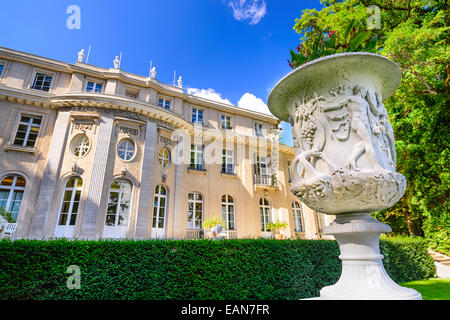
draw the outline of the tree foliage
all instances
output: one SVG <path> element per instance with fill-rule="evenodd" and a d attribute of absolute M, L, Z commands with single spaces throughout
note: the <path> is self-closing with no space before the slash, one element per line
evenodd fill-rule
<path fill-rule="evenodd" d="M 349 43 L 344 34 L 350 24 L 358 25 L 360 29 L 368 29 L 377 12 L 379 13 L 380 29 L 370 30 L 379 40 L 374 51 L 393 60 L 399 64 L 403 75 L 401 83 L 394 95 L 385 102 L 395 134 L 397 154 L 397 170 L 406 176 L 408 184 L 405 196 L 393 208 L 374 214 L 379 219 L 390 224 L 396 234 L 423 235 L 435 244 L 441 251 L 449 252 L 450 217 L 449 198 L 450 156 L 449 146 L 450 136 L 450 101 L 449 97 L 450 73 L 449 17 L 447 1 L 425 0 L 376 0 L 372 1 L 340 0 L 324 0 L 322 10 L 308 9 L 303 11 L 301 17 L 297 20 L 293 29 L 301 35 L 300 46 L 306 52 L 314 50 L 314 44 L 319 34 L 325 30 L 334 30 L 337 35 L 336 41 L 342 44 Z"/>

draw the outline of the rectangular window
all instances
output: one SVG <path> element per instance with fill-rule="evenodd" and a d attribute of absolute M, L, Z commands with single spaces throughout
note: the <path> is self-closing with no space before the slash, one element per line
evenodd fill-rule
<path fill-rule="evenodd" d="M 223 150 L 222 159 L 222 172 L 225 173 L 230 174 L 234 174 L 234 166 L 233 151 L 231 150 Z"/>
<path fill-rule="evenodd" d="M 159 98 L 158 101 L 158 106 L 166 109 L 169 110 L 170 108 L 171 103 L 170 100 Z"/>
<path fill-rule="evenodd" d="M 256 157 L 256 174 L 261 175 L 268 175 L 269 173 L 269 158 L 267 157 Z"/>
<path fill-rule="evenodd" d="M 220 128 L 223 129 L 231 129 L 231 117 L 225 115 L 221 115 L 221 121 Z"/>
<path fill-rule="evenodd" d="M 192 123 L 203 123 L 203 110 L 198 109 L 194 108 L 192 110 Z"/>
<path fill-rule="evenodd" d="M 267 157 L 263 157 L 255 156 L 254 170 L 255 176 L 255 184 L 266 185 L 271 185 L 271 178 L 269 174 L 269 158 Z"/>
<path fill-rule="evenodd" d="M 33 148 L 35 145 L 39 131 L 41 125 L 42 117 L 32 116 L 26 115 L 22 115 L 17 130 L 13 144 L 18 146 L 27 147 Z"/>
<path fill-rule="evenodd" d="M 86 92 L 95 92 L 97 93 L 102 92 L 103 83 L 97 83 L 92 81 L 88 81 L 86 88 Z"/>
<path fill-rule="evenodd" d="M 51 84 L 52 78 L 52 76 L 41 73 L 36 73 L 36 74 L 35 78 L 31 87 L 33 89 L 49 92 Z"/>
<path fill-rule="evenodd" d="M 204 170 L 203 155 L 203 145 L 198 145 L 192 144 L 191 147 L 191 156 L 190 169 L 199 170 Z"/>
<path fill-rule="evenodd" d="M 255 134 L 257 136 L 262 136 L 263 134 L 263 128 L 262 124 L 258 123 L 256 123 L 254 124 Z"/>
<path fill-rule="evenodd" d="M 1 76 L 3 72 L 4 66 L 3 64 L 0 64 L 0 76 Z"/>

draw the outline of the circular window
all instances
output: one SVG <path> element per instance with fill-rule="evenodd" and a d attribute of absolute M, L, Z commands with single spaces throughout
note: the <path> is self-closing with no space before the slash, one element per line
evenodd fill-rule
<path fill-rule="evenodd" d="M 90 148 L 90 142 L 88 137 L 84 134 L 81 134 L 76 136 L 73 140 L 72 145 L 72 153 L 77 157 L 82 157 L 84 156 L 89 152 Z"/>
<path fill-rule="evenodd" d="M 166 148 L 162 148 L 159 152 L 159 163 L 162 168 L 166 168 L 169 166 L 170 162 L 170 153 L 168 149 Z"/>
<path fill-rule="evenodd" d="M 135 153 L 135 146 L 133 141 L 129 139 L 124 139 L 119 143 L 118 148 L 118 154 L 119 158 L 125 161 L 129 161 L 134 157 Z"/>

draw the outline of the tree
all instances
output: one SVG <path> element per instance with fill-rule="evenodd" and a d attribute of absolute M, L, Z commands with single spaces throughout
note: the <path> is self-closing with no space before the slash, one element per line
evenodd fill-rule
<path fill-rule="evenodd" d="M 312 51 L 315 40 L 324 32 L 331 30 L 337 34 L 336 40 L 343 45 L 348 41 L 345 37 L 346 28 L 352 23 L 359 28 L 368 30 L 374 14 L 373 8 L 379 8 L 381 29 L 371 30 L 377 37 L 376 52 L 393 60 L 399 64 L 403 74 L 401 84 L 393 96 L 385 102 L 394 131 L 396 140 L 397 160 L 397 170 L 406 176 L 408 185 L 405 195 L 394 207 L 374 214 L 377 219 L 389 223 L 396 234 L 423 235 L 441 245 L 441 250 L 449 253 L 450 215 L 449 201 L 450 155 L 449 147 L 450 137 L 450 101 L 449 97 L 450 73 L 449 17 L 446 13 L 448 1 L 422 0 L 376 0 L 372 1 L 338 0 L 322 1 L 323 8 L 319 10 L 304 10 L 300 18 L 296 20 L 294 30 L 300 34 L 300 49 Z"/>

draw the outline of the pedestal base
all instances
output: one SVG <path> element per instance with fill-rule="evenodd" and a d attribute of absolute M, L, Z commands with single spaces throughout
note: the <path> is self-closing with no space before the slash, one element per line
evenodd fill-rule
<path fill-rule="evenodd" d="M 329 226 L 325 228 L 324 234 L 333 235 L 336 239 L 339 245 L 341 253 L 339 257 L 342 261 L 342 273 L 338 282 L 334 285 L 322 288 L 320 292 L 320 298 L 323 299 L 375 300 L 379 299 L 386 300 L 422 300 L 422 296 L 418 292 L 412 289 L 402 287 L 395 283 L 387 274 L 382 263 L 383 256 L 379 252 L 379 238 L 381 233 L 391 232 L 391 228 L 387 225 L 373 219 L 368 213 L 338 214 L 336 220 Z"/>

